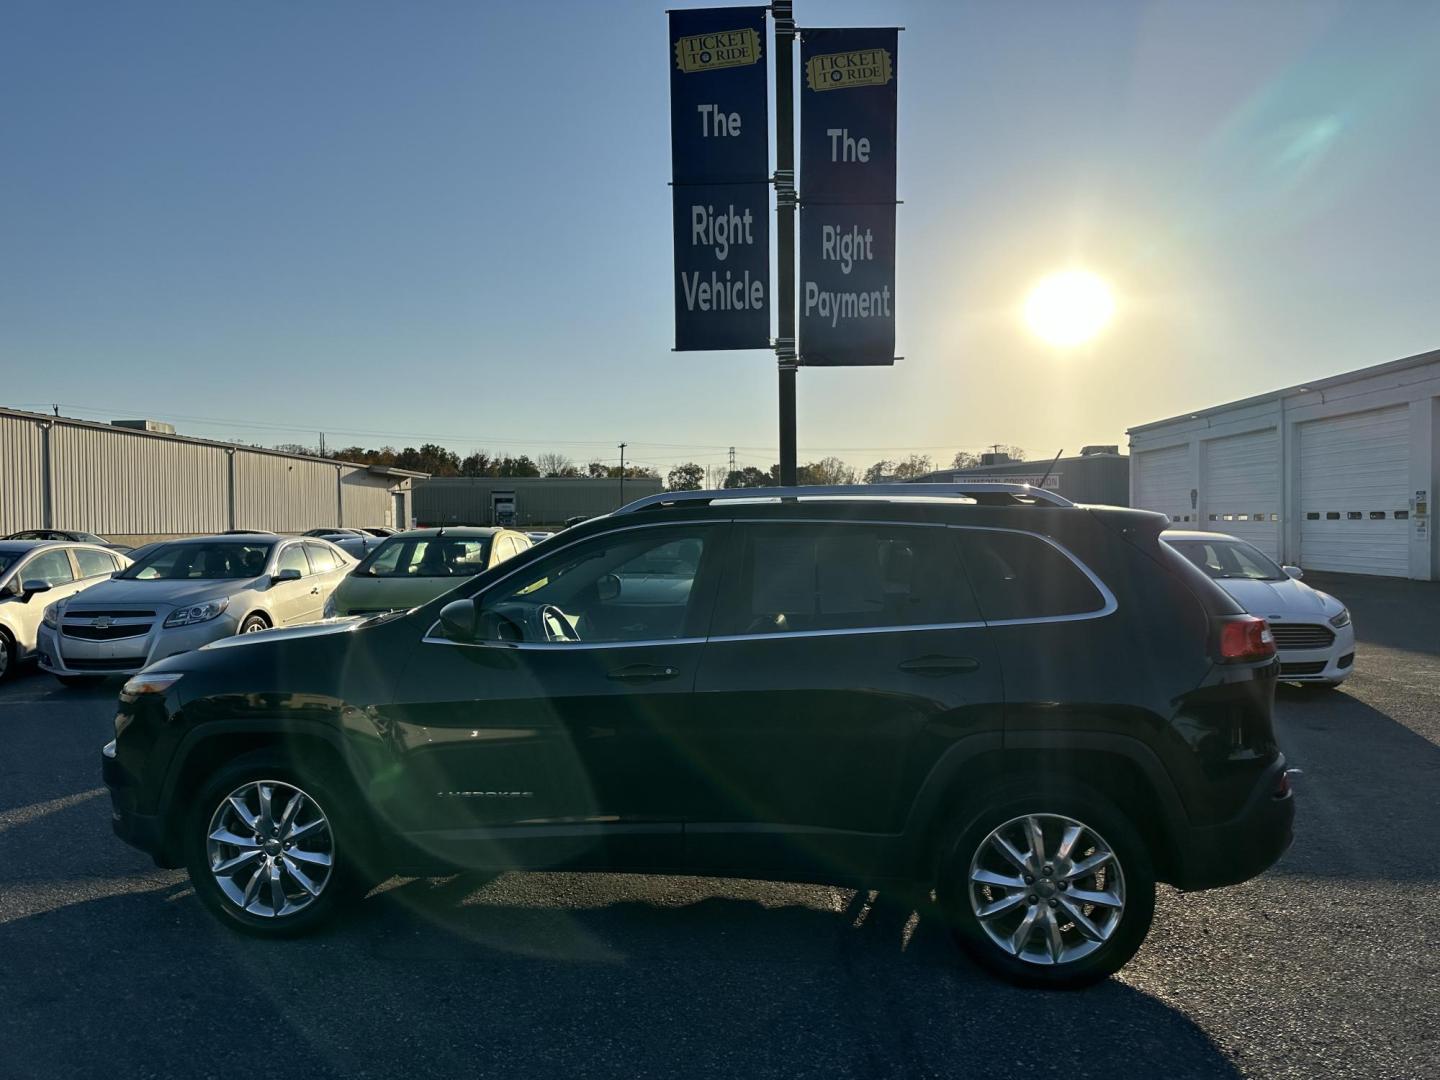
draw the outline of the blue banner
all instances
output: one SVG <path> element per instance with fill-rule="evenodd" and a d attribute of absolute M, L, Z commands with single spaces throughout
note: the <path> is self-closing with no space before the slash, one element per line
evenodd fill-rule
<path fill-rule="evenodd" d="M 677 185 L 672 188 L 675 244 L 675 274 L 676 350 L 769 348 L 770 343 L 769 248 L 770 186 L 765 182 L 747 184 Z"/>
<path fill-rule="evenodd" d="M 765 54 L 765 7 L 676 10 L 670 13 L 670 53 L 676 350 L 770 348 L 770 316 L 768 76 Z"/>
<path fill-rule="evenodd" d="M 670 11 L 670 51 L 672 179 L 675 184 L 710 184 L 763 181 L 769 179 L 768 72 L 765 54 L 765 7 L 737 7 Z"/>
<path fill-rule="evenodd" d="M 805 204 L 800 211 L 800 286 L 798 324 L 801 363 L 806 366 L 852 366 L 893 364 L 895 343 L 895 203 L 882 204 Z"/>
<path fill-rule="evenodd" d="M 801 122 L 799 195 L 802 202 L 890 203 L 896 200 L 896 163 L 898 31 L 891 29 L 831 29 L 802 31 L 800 113 Z"/>

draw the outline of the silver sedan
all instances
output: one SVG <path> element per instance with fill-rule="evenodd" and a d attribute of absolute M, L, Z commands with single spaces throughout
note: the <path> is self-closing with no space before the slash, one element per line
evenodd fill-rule
<path fill-rule="evenodd" d="M 162 658 L 197 648 L 224 637 L 319 620 L 330 594 L 355 564 L 355 560 L 331 542 L 317 538 L 282 538 L 274 534 L 201 537 L 157 543 L 123 572 L 76 597 L 47 607 L 38 636 L 39 665 L 67 684 L 85 681 L 100 675 L 133 673 Z"/>

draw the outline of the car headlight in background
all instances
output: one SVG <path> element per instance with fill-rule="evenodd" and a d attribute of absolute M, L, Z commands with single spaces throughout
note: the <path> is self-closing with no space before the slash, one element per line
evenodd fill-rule
<path fill-rule="evenodd" d="M 59 603 L 54 603 L 45 608 L 42 615 L 42 624 L 53 629 L 58 629 L 60 612 L 63 605 Z"/>
<path fill-rule="evenodd" d="M 1339 613 L 1329 619 L 1330 624 L 1337 629 L 1350 625 L 1351 621 L 1351 616 L 1348 609 L 1342 609 Z"/>
<path fill-rule="evenodd" d="M 209 621 L 219 616 L 228 607 L 229 597 L 196 605 L 175 609 L 165 620 L 163 626 L 168 628 L 189 625 Z"/>

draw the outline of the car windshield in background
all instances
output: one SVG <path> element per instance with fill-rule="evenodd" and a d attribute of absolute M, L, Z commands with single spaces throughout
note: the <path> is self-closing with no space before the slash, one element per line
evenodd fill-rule
<path fill-rule="evenodd" d="M 412 578 L 472 576 L 486 569 L 491 541 L 487 538 L 429 537 L 423 538 L 392 538 L 381 545 L 357 568 L 356 573 L 363 576 Z"/>
<path fill-rule="evenodd" d="M 146 555 L 117 577 L 140 580 L 225 579 L 245 579 L 260 576 L 268 564 L 273 543 L 240 542 L 216 542 L 163 545 Z"/>
<path fill-rule="evenodd" d="M 1279 566 L 1252 545 L 1234 541 L 1219 541 L 1177 540 L 1167 542 L 1213 579 L 1244 579 L 1266 581 L 1284 580 L 1286 576 Z"/>
<path fill-rule="evenodd" d="M 22 552 L 0 552 L 0 574 L 2 574 L 17 562 L 26 553 Z"/>

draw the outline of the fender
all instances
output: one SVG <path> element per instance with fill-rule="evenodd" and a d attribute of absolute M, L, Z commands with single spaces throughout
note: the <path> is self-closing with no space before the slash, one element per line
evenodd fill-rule
<path fill-rule="evenodd" d="M 242 719 L 212 720 L 186 731 L 172 754 L 161 790 L 157 811 L 161 816 L 169 817 L 177 784 L 191 755 L 204 743 L 214 738 L 230 735 L 258 734 L 278 737 L 297 736 L 322 739 L 336 751 L 348 769 L 355 775 L 358 763 L 341 732 L 324 720 L 301 719 L 292 717 L 257 717 Z"/>
<path fill-rule="evenodd" d="M 927 858 L 931 831 L 944 820 L 957 783 L 967 767 L 984 754 L 1019 752 L 1051 751 L 1061 755 L 1068 751 L 1086 751 L 1114 755 L 1138 769 L 1156 795 L 1164 829 L 1170 837 L 1180 837 L 1189 827 L 1189 820 L 1171 778 L 1160 759 L 1146 743 L 1133 737 L 1111 733 L 1022 731 L 977 733 L 958 740 L 940 756 L 923 782 L 907 816 L 903 832 L 917 867 Z"/>

